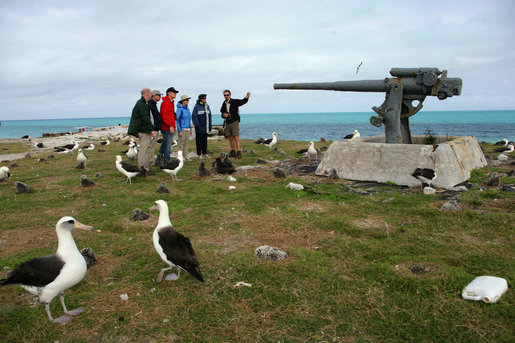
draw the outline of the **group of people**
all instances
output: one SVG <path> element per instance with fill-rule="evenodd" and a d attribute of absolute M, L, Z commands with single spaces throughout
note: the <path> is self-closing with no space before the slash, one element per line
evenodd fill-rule
<path fill-rule="evenodd" d="M 155 144 L 159 131 L 163 139 L 157 155 L 158 160 L 168 164 L 171 158 L 173 138 L 176 132 L 178 136 L 178 143 L 177 150 L 183 151 L 184 159 L 188 162 L 188 146 L 193 124 L 195 132 L 197 156 L 202 157 L 208 157 L 207 141 L 208 135 L 212 128 L 212 113 L 207 101 L 207 94 L 199 94 L 197 101 L 191 113 L 188 107 L 190 97 L 182 94 L 175 109 L 175 99 L 178 92 L 174 87 L 169 87 L 164 95 L 158 90 L 151 91 L 148 87 L 141 90 L 141 97 L 136 103 L 133 109 L 127 134 L 140 138 L 140 149 L 138 155 L 138 166 L 141 176 L 153 174 L 149 169 L 149 164 L 153 161 L 155 154 Z M 241 146 L 239 138 L 239 107 L 247 103 L 251 93 L 248 91 L 244 99 L 232 99 L 230 90 L 224 90 L 224 101 L 220 109 L 221 115 L 224 120 L 225 136 L 229 138 L 231 150 L 229 156 L 241 159 Z M 162 101 L 158 110 L 158 103 Z"/>

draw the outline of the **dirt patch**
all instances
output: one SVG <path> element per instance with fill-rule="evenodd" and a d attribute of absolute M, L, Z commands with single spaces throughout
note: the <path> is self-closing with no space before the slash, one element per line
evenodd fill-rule
<path fill-rule="evenodd" d="M 444 269 L 440 266 L 432 262 L 406 262 L 398 264 L 394 267 L 396 271 L 404 275 L 415 277 L 435 277 L 439 275 Z"/>
<path fill-rule="evenodd" d="M 386 222 L 387 221 L 376 219 L 372 219 L 357 219 L 352 221 L 353 226 L 362 229 L 364 232 L 372 234 L 384 234 L 388 235 L 396 229 Z"/>

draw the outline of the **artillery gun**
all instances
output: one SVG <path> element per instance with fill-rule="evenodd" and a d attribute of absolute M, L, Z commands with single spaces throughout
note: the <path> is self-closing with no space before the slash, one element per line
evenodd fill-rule
<path fill-rule="evenodd" d="M 385 101 L 381 106 L 371 108 L 378 114 L 370 118 L 371 124 L 378 127 L 384 124 L 385 128 L 385 142 L 412 144 L 409 122 L 409 117 L 415 114 L 423 107 L 422 103 L 427 96 L 435 96 L 442 100 L 452 96 L 461 94 L 462 82 L 461 78 L 448 78 L 446 70 L 441 71 L 436 68 L 393 68 L 389 71 L 392 77 L 381 80 L 371 80 L 324 82 L 302 83 L 274 83 L 274 89 L 326 90 L 365 92 L 386 92 Z"/>

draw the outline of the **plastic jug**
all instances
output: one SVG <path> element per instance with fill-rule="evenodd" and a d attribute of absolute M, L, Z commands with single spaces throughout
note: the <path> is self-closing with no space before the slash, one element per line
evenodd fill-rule
<path fill-rule="evenodd" d="M 508 286 L 507 281 L 503 278 L 496 277 L 492 276 L 478 276 L 463 289 L 462 294 L 462 298 L 470 300 L 483 301 L 487 303 L 496 303 L 507 290 Z"/>

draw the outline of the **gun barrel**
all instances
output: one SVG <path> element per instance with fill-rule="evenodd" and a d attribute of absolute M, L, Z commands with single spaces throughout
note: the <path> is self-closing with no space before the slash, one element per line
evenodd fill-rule
<path fill-rule="evenodd" d="M 350 81 L 322 82 L 300 83 L 274 83 L 274 89 L 286 89 L 309 90 L 326 90 L 343 91 L 366 92 L 385 92 L 387 89 L 387 84 L 385 80 L 372 80 Z"/>

